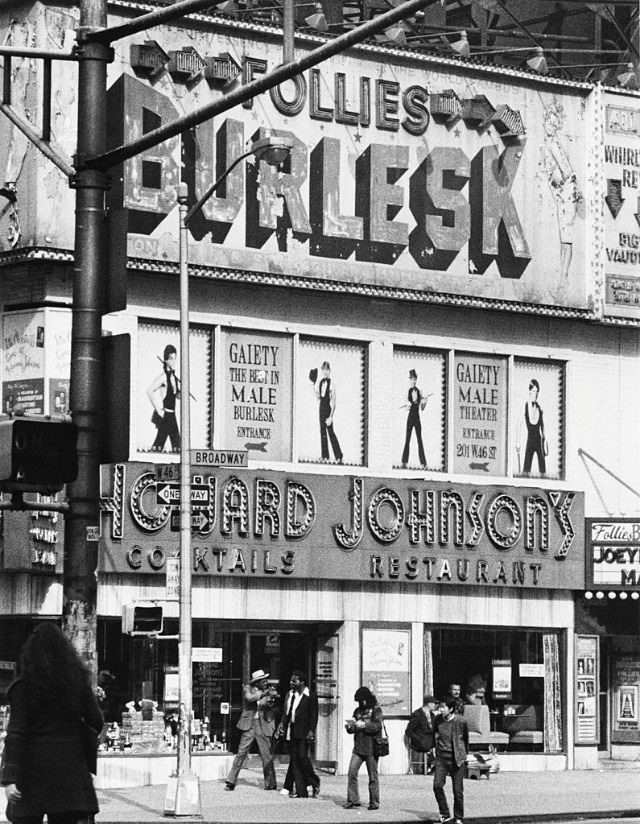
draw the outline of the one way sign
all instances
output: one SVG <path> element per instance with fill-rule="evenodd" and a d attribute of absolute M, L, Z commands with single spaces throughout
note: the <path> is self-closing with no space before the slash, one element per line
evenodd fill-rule
<path fill-rule="evenodd" d="M 199 510 L 191 513 L 191 529 L 195 531 L 208 531 L 211 525 L 211 521 L 208 513 L 204 510 Z M 171 513 L 170 527 L 171 531 L 180 531 L 180 514 L 177 510 Z"/>
<path fill-rule="evenodd" d="M 180 485 L 169 483 L 156 483 L 156 496 L 157 504 L 164 505 L 176 506 L 180 505 Z M 211 487 L 203 484 L 191 484 L 191 504 L 195 507 L 207 507 L 210 503 L 210 495 Z"/>

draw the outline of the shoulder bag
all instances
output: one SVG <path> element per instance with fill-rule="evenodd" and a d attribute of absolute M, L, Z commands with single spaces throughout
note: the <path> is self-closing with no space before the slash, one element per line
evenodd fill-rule
<path fill-rule="evenodd" d="M 387 756 L 389 755 L 389 741 L 385 725 L 383 719 L 381 731 L 375 736 L 374 740 L 373 753 L 376 758 Z"/>

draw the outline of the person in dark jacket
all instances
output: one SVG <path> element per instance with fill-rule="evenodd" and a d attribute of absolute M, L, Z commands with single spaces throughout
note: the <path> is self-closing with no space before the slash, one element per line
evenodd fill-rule
<path fill-rule="evenodd" d="M 434 713 L 437 701 L 433 695 L 426 694 L 423 699 L 423 705 L 412 713 L 406 728 L 406 734 L 409 740 L 411 749 L 419 753 L 427 753 L 427 774 L 431 774 L 434 760 L 435 726 Z"/>
<path fill-rule="evenodd" d="M 314 769 L 308 754 L 309 745 L 314 742 L 318 718 L 318 703 L 316 695 L 310 692 L 306 684 L 306 675 L 301 671 L 297 670 L 292 672 L 290 679 L 290 689 L 285 699 L 284 714 L 277 731 L 278 737 L 288 739 L 290 743 L 290 759 L 291 777 L 285 778 L 285 789 L 289 789 L 295 784 L 295 797 L 302 798 L 308 797 L 308 787 L 312 787 L 312 794 L 314 798 L 318 796 L 320 789 L 320 780 Z"/>
<path fill-rule="evenodd" d="M 453 822 L 453 824 L 463 824 L 464 809 L 463 780 L 469 742 L 469 735 L 467 722 L 462 715 L 457 713 L 457 709 L 463 710 L 462 700 L 450 698 L 443 703 L 442 715 L 436 725 L 436 753 L 433 788 L 440 814 L 439 822 Z M 451 776 L 453 786 L 454 806 L 453 818 L 451 818 L 444 788 L 447 774 Z"/>
<path fill-rule="evenodd" d="M 5 743 L 5 762 L 2 778 L 8 801 L 7 818 L 15 824 L 41 824 L 46 813 L 48 824 L 76 824 L 98 812 L 98 805 L 90 770 L 95 771 L 95 748 L 90 753 L 85 744 L 84 724 L 95 730 L 95 743 L 104 723 L 98 703 L 90 684 L 89 675 L 72 645 L 57 625 L 44 622 L 36 628 L 23 647 L 20 658 L 20 676 L 9 689 L 10 718 Z"/>
<path fill-rule="evenodd" d="M 348 784 L 347 803 L 343 806 L 347 809 L 360 806 L 358 779 L 358 775 L 361 765 L 366 762 L 369 779 L 369 810 L 379 809 L 378 757 L 374 755 L 374 738 L 381 733 L 383 721 L 382 710 L 375 697 L 367 687 L 362 686 L 355 691 L 354 699 L 358 704 L 352 718 L 346 720 L 345 724 L 347 733 L 354 735 L 354 746 L 348 772 Z"/>

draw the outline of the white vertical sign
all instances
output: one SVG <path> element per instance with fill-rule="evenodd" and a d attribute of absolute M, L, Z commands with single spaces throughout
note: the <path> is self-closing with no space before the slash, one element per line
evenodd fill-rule
<path fill-rule="evenodd" d="M 178 601 L 180 594 L 180 563 L 179 558 L 168 558 L 165 565 L 166 569 L 166 600 Z"/>

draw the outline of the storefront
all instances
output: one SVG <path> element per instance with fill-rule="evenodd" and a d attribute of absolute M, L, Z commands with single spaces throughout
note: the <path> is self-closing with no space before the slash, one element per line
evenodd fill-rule
<path fill-rule="evenodd" d="M 640 595 L 638 588 L 640 541 L 640 520 L 630 517 L 587 518 L 585 533 L 586 542 L 587 590 L 576 600 L 576 628 L 579 643 L 592 649 L 592 654 L 576 664 L 576 696 L 578 715 L 595 715 L 592 739 L 582 743 L 597 749 L 601 759 L 637 761 L 640 755 Z"/>
<path fill-rule="evenodd" d="M 404 725 L 426 689 L 444 696 L 451 680 L 466 685 L 480 674 L 492 732 L 498 732 L 504 768 L 565 768 L 571 759 L 571 725 L 567 705 L 574 590 L 584 580 L 581 547 L 583 496 L 572 492 L 543 494 L 531 487 L 463 485 L 412 479 L 194 468 L 198 483 L 211 488 L 210 531 L 193 539 L 193 575 L 194 646 L 218 649 L 216 663 L 193 663 L 195 716 L 208 720 L 211 740 L 233 749 L 237 734 L 233 727 L 241 709 L 241 686 L 254 668 L 269 671 L 273 685 L 283 694 L 292 668 L 304 669 L 319 696 L 321 709 L 315 759 L 343 773 L 349 758 L 349 743 L 340 722 L 351 713 L 353 692 L 362 683 L 375 691 L 387 716 L 393 751 L 382 767 L 389 772 L 406 772 L 409 754 L 403 740 Z M 100 666 L 116 675 L 120 701 L 152 699 L 170 713 L 175 701 L 168 687 L 178 659 L 174 640 L 121 638 L 118 616 L 124 603 L 157 600 L 165 609 L 164 635 L 175 633 L 177 603 L 165 601 L 167 560 L 176 554 L 178 537 L 171 529 L 171 508 L 156 505 L 157 482 L 153 464 L 136 463 L 104 467 L 100 607 Z"/>

